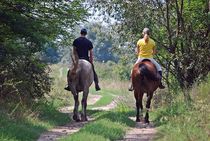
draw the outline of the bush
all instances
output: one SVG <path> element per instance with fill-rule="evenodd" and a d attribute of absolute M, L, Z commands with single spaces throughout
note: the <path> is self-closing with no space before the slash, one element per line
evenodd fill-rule
<path fill-rule="evenodd" d="M 30 103 L 32 99 L 33 100 L 40 98 L 46 93 L 50 92 L 51 80 L 48 74 L 49 70 L 46 65 L 43 64 L 39 62 L 39 60 L 24 56 L 20 56 L 18 57 L 7 57 L 6 61 L 0 64 L 0 79 L 1 77 L 0 86 L 0 98 L 1 100 L 17 102 L 23 102 Z"/>

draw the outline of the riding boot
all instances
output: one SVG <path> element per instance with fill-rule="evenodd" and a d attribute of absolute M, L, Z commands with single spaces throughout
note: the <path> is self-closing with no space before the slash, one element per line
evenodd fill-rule
<path fill-rule="evenodd" d="M 93 63 L 92 65 L 94 76 L 95 90 L 98 91 L 102 89 L 99 87 L 99 82 L 98 77 L 95 71 Z"/>
<path fill-rule="evenodd" d="M 159 87 L 160 89 L 164 89 L 165 87 L 162 83 L 161 79 L 162 81 L 162 71 L 158 71 L 161 77 L 160 78 L 160 83 Z"/>
<path fill-rule="evenodd" d="M 69 84 L 68 78 L 69 72 L 68 70 L 67 76 L 67 80 L 68 84 L 64 89 L 68 91 L 71 91 Z"/>
<path fill-rule="evenodd" d="M 64 89 L 68 91 L 71 91 L 69 86 L 67 85 Z"/>
<path fill-rule="evenodd" d="M 98 77 L 95 71 L 94 72 L 94 79 L 95 87 L 96 91 L 102 90 L 101 89 L 99 86 L 98 81 Z"/>
<path fill-rule="evenodd" d="M 129 88 L 128 89 L 129 91 L 133 91 L 133 85 L 131 81 L 131 77 L 130 79 Z"/>

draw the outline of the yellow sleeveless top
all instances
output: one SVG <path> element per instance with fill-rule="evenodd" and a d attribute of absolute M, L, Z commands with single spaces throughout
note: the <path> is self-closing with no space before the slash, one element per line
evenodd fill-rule
<path fill-rule="evenodd" d="M 149 41 L 147 43 L 143 40 L 145 39 L 141 39 L 137 42 L 137 46 L 139 50 L 139 52 L 138 57 L 143 58 L 153 58 L 153 49 L 155 49 L 155 43 L 153 39 L 149 38 Z"/>

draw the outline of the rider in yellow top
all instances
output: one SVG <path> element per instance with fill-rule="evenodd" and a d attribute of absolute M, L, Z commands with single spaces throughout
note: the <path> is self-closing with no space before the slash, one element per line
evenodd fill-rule
<path fill-rule="evenodd" d="M 138 58 L 153 58 L 153 55 L 156 49 L 154 40 L 150 38 L 149 37 L 147 41 L 146 41 L 143 39 L 139 39 L 138 43 L 137 41 L 137 46 Z M 148 36 L 146 33 L 145 36 Z"/>
<path fill-rule="evenodd" d="M 144 59 L 149 59 L 156 67 L 162 79 L 162 71 L 161 67 L 153 58 L 153 56 L 156 52 L 156 45 L 154 40 L 149 37 L 150 33 L 150 30 L 148 28 L 144 28 L 143 33 L 142 31 L 143 37 L 142 39 L 139 39 L 138 43 L 137 41 L 137 46 L 136 50 L 137 52 L 138 58 L 136 62 L 136 63 L 140 62 Z M 162 89 L 166 88 L 165 87 L 165 85 L 164 87 L 161 81 L 159 88 Z M 132 91 L 133 90 L 132 85 L 131 85 L 129 89 L 129 91 Z"/>

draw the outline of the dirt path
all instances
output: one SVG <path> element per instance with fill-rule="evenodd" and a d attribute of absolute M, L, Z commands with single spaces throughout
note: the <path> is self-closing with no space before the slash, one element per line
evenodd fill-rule
<path fill-rule="evenodd" d="M 123 140 L 119 140 L 122 141 L 149 141 L 153 140 L 157 132 L 157 129 L 155 128 L 153 123 L 147 124 L 145 124 L 141 122 L 136 122 L 136 126 L 127 131 L 126 135 L 125 135 Z M 129 118 L 135 121 L 135 117 L 131 117 Z"/>
<path fill-rule="evenodd" d="M 57 140 L 62 137 L 68 135 L 72 134 L 80 130 L 83 126 L 89 122 L 93 121 L 94 119 L 90 117 L 88 117 L 88 121 L 86 122 L 77 122 L 73 121 L 70 123 L 63 126 L 60 126 L 56 127 L 45 133 L 43 133 L 37 141 L 53 141 Z M 89 95 L 88 101 L 88 105 L 92 105 L 96 103 L 101 97 L 100 95 Z M 116 102 L 113 101 L 113 102 L 106 106 L 102 107 L 95 108 L 93 109 L 104 110 L 108 110 L 112 109 L 116 106 Z M 73 107 L 71 105 L 70 107 L 66 107 L 59 109 L 61 112 L 66 113 L 70 113 L 73 109 Z M 70 117 L 72 117 L 72 113 L 71 112 Z"/>
<path fill-rule="evenodd" d="M 88 117 L 88 120 L 90 121 L 86 122 L 77 122 L 73 121 L 70 123 L 63 126 L 60 126 L 56 127 L 45 133 L 43 133 L 37 141 L 53 141 L 57 140 L 62 137 L 68 135 L 72 134 L 78 131 L 87 123 L 93 121 L 93 118 Z"/>
<path fill-rule="evenodd" d="M 57 140 L 62 137 L 68 135 L 72 134 L 80 130 L 83 126 L 89 122 L 95 121 L 94 120 L 94 118 L 88 117 L 88 121 L 86 122 L 77 122 L 73 121 L 70 123 L 63 126 L 59 126 L 54 128 L 47 132 L 42 134 L 38 140 L 39 141 L 53 141 Z M 119 140 L 122 141 L 150 141 L 154 138 L 157 131 L 153 124 L 151 123 L 148 125 L 141 122 L 138 122 L 134 128 L 130 128 L 125 135 L 123 140 Z M 114 99 L 111 103 L 106 106 L 102 107 L 91 108 L 94 110 L 109 110 L 115 108 L 116 106 L 117 105 L 115 100 Z M 90 106 L 96 103 L 101 97 L 100 95 L 90 95 L 88 102 Z M 64 113 L 69 113 L 72 111 L 73 107 L 65 107 L 60 109 L 60 111 Z M 135 117 L 131 117 L 129 118 L 135 121 Z M 72 113 L 70 115 L 72 118 Z"/>

